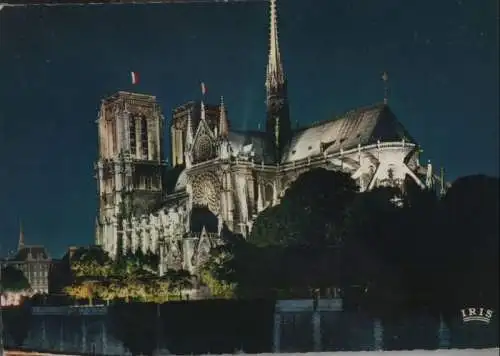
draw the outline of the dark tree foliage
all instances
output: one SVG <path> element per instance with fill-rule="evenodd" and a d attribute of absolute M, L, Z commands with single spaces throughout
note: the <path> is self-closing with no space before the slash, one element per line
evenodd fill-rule
<path fill-rule="evenodd" d="M 391 309 L 412 309 L 441 310 L 445 308 L 455 309 L 468 303 L 496 305 L 498 296 L 498 279 L 498 179 L 479 176 L 462 178 L 456 181 L 443 199 L 439 200 L 434 191 L 424 189 L 408 183 L 398 207 L 392 198 L 399 193 L 391 188 L 381 188 L 358 195 L 349 209 L 342 255 L 342 278 L 344 289 L 348 292 L 357 285 L 366 304 L 373 306 L 390 305 Z"/>
<path fill-rule="evenodd" d="M 498 277 L 499 201 L 499 179 L 480 175 L 462 177 L 456 180 L 443 199 L 441 204 L 440 219 L 441 232 L 439 242 L 442 259 L 441 279 L 443 288 L 441 290 L 443 297 L 457 305 L 462 306 L 468 304 L 486 304 L 498 308 Z"/>
<path fill-rule="evenodd" d="M 101 246 L 91 245 L 87 247 L 80 247 L 74 251 L 71 257 L 68 257 L 70 261 L 88 262 L 95 262 L 96 264 L 103 265 L 109 262 L 110 258 L 106 251 L 103 250 Z"/>
<path fill-rule="evenodd" d="M 241 289 L 246 284 L 246 289 L 255 291 L 258 285 L 259 297 L 265 294 L 302 297 L 310 295 L 311 289 L 326 289 L 339 284 L 339 244 L 343 236 L 346 208 L 353 200 L 357 193 L 357 186 L 348 174 L 322 169 L 314 169 L 299 176 L 286 192 L 279 205 L 267 209 L 258 216 L 249 239 L 249 243 L 234 254 L 244 262 L 239 262 L 239 269 L 245 277 L 237 281 Z"/>
<path fill-rule="evenodd" d="M 319 169 L 311 171 L 299 177 L 285 194 L 280 205 L 265 210 L 257 219 L 248 242 L 241 242 L 229 248 L 219 274 L 222 279 L 227 278 L 238 285 L 239 295 L 244 296 L 303 297 L 306 290 L 323 289 L 341 284 L 346 303 L 384 312 L 383 304 L 393 310 L 426 310 L 433 313 L 444 308 L 457 308 L 469 303 L 493 306 L 498 304 L 498 216 L 498 178 L 475 176 L 459 178 L 441 200 L 434 190 L 423 189 L 411 180 L 407 180 L 403 191 L 396 188 L 378 188 L 372 191 L 356 194 L 355 184 L 346 174 Z"/>
<path fill-rule="evenodd" d="M 365 297 L 369 296 L 374 303 L 378 303 L 380 299 L 386 299 L 387 290 L 399 290 L 403 279 L 402 272 L 398 266 L 401 256 L 396 246 L 402 238 L 402 211 L 391 200 L 398 194 L 398 190 L 391 188 L 380 188 L 369 192 L 359 194 L 350 206 L 346 215 L 345 234 L 342 249 L 342 285 L 348 293 L 352 287 L 360 290 Z"/>
<path fill-rule="evenodd" d="M 20 306 L 12 307 L 8 307 L 2 308 L 2 313 L 4 332 L 10 335 L 16 347 L 23 345 L 23 341 L 25 340 L 31 327 L 32 316 L 31 311 L 31 305 L 28 303 L 24 303 Z"/>
<path fill-rule="evenodd" d="M 326 170 L 321 168 L 308 171 L 297 178 L 286 192 L 279 205 L 265 210 L 256 220 L 249 241 L 258 246 L 268 246 L 272 245 L 287 246 L 295 245 L 316 246 L 328 246 L 335 245 L 342 234 L 342 227 L 344 218 L 345 208 L 356 196 L 357 188 L 356 184 L 347 173 Z"/>
<path fill-rule="evenodd" d="M 3 291 L 20 291 L 29 289 L 30 287 L 29 281 L 27 279 L 24 275 L 23 272 L 16 268 L 8 265 L 2 269 L 1 274 L 1 279 L 0 283 Z"/>
<path fill-rule="evenodd" d="M 438 225 L 439 217 L 439 199 L 434 191 L 420 188 L 414 184 L 407 187 L 401 211 L 403 216 L 401 221 L 403 229 L 399 244 L 395 245 L 401 256 L 400 264 L 404 277 L 402 290 L 407 306 L 411 309 L 424 307 L 434 309 L 440 305 L 437 290 L 442 282 L 436 273 L 442 266 L 441 252 L 436 242 L 440 237 L 441 233 Z"/>
<path fill-rule="evenodd" d="M 288 211 L 279 206 L 272 207 L 269 207 L 259 214 L 252 229 L 249 241 L 256 246 L 278 246 L 286 243 L 286 236 L 290 235 L 288 228 L 287 220 L 290 220 L 287 215 Z"/>

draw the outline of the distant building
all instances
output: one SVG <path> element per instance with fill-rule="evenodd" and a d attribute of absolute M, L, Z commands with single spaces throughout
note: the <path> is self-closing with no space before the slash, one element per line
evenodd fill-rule
<path fill-rule="evenodd" d="M 2 261 L 2 267 L 9 265 L 18 269 L 23 272 L 31 287 L 32 292 L 36 294 L 44 294 L 49 292 L 49 273 L 52 260 L 46 248 L 40 245 L 25 245 L 24 240 L 24 233 L 21 225 L 20 231 L 18 248 L 17 252 L 14 256 Z"/>

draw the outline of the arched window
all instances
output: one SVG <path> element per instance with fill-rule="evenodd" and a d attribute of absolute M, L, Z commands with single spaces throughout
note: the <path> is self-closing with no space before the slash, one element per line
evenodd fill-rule
<path fill-rule="evenodd" d="M 141 140 L 142 154 L 146 160 L 148 157 L 149 152 L 148 149 L 148 130 L 147 123 L 148 125 L 146 118 L 143 117 L 141 120 Z"/>
<path fill-rule="evenodd" d="M 112 154 L 115 155 L 118 153 L 117 136 L 117 131 L 116 120 L 112 120 L 111 127 L 111 131 L 112 149 Z"/>
<path fill-rule="evenodd" d="M 134 155 L 136 154 L 136 119 L 133 115 L 129 120 L 129 130 L 130 148 L 131 154 Z"/>

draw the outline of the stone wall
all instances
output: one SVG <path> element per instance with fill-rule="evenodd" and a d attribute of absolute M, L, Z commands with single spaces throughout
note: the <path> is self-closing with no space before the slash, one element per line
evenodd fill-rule
<path fill-rule="evenodd" d="M 4 310 L 4 341 L 7 349 L 20 349 L 73 354 L 88 354 L 112 356 L 137 354 L 141 352 L 147 354 L 173 354 L 234 353 L 242 349 L 245 353 L 288 352 L 351 351 L 498 347 L 498 322 L 496 318 L 488 324 L 475 323 L 463 324 L 459 318 L 424 315 L 375 316 L 359 312 L 343 310 L 342 300 L 308 300 L 272 302 L 266 301 L 212 300 L 182 302 L 171 302 L 163 305 L 143 304 L 117 304 L 112 306 L 84 307 L 38 307 Z"/>
<path fill-rule="evenodd" d="M 125 355 L 129 354 L 122 342 L 113 337 L 108 331 L 108 311 L 106 306 L 94 307 L 72 307 L 68 306 L 52 307 L 31 307 L 31 317 L 26 322 L 26 330 L 20 330 L 16 328 L 16 335 L 12 335 L 11 330 L 13 326 L 8 324 L 14 322 L 21 323 L 21 320 L 10 320 L 5 323 L 4 343 L 7 348 L 74 353 L 92 353 L 104 355 Z M 18 335 L 24 331 L 24 338 Z"/>
<path fill-rule="evenodd" d="M 342 300 L 324 300 L 278 301 L 275 310 L 273 352 L 341 351 L 403 350 L 422 349 L 473 348 L 498 347 L 499 343 L 498 332 L 498 319 L 494 318 L 488 324 L 479 322 L 463 324 L 458 312 L 453 314 L 429 313 L 386 315 L 372 315 L 358 311 L 347 311 L 343 310 Z"/>
<path fill-rule="evenodd" d="M 272 319 L 274 302 L 267 301 L 204 300 L 206 301 L 172 302 L 162 305 L 144 304 L 117 304 L 112 306 L 86 307 L 61 306 L 57 307 L 34 307 L 26 312 L 21 309 L 5 311 L 4 324 L 4 343 L 7 350 L 34 350 L 48 352 L 62 352 L 72 354 L 90 354 L 112 356 L 137 354 L 141 352 L 146 354 L 155 353 L 193 354 L 210 353 L 232 353 L 240 349 L 256 352 L 270 351 L 272 343 Z"/>

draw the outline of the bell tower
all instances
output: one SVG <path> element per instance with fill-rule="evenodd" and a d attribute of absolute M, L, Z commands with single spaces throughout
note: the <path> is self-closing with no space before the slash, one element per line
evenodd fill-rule
<path fill-rule="evenodd" d="M 98 216 L 96 220 L 96 244 L 101 245 L 113 257 L 123 247 L 121 236 L 123 229 L 122 222 L 123 218 L 145 214 L 161 201 L 165 192 L 164 172 L 166 167 L 166 162 L 164 158 L 163 133 L 164 120 L 159 106 L 154 96 L 124 92 L 118 93 L 102 101 L 97 123 L 99 135 L 99 156 L 95 165 L 99 199 Z"/>
<path fill-rule="evenodd" d="M 275 159 L 279 160 L 283 151 L 291 136 L 291 127 L 287 91 L 287 81 L 284 72 L 279 45 L 276 0 L 270 0 L 270 38 L 269 51 L 266 80 L 266 96 L 267 114 L 266 129 L 269 141 L 275 153 Z"/>

